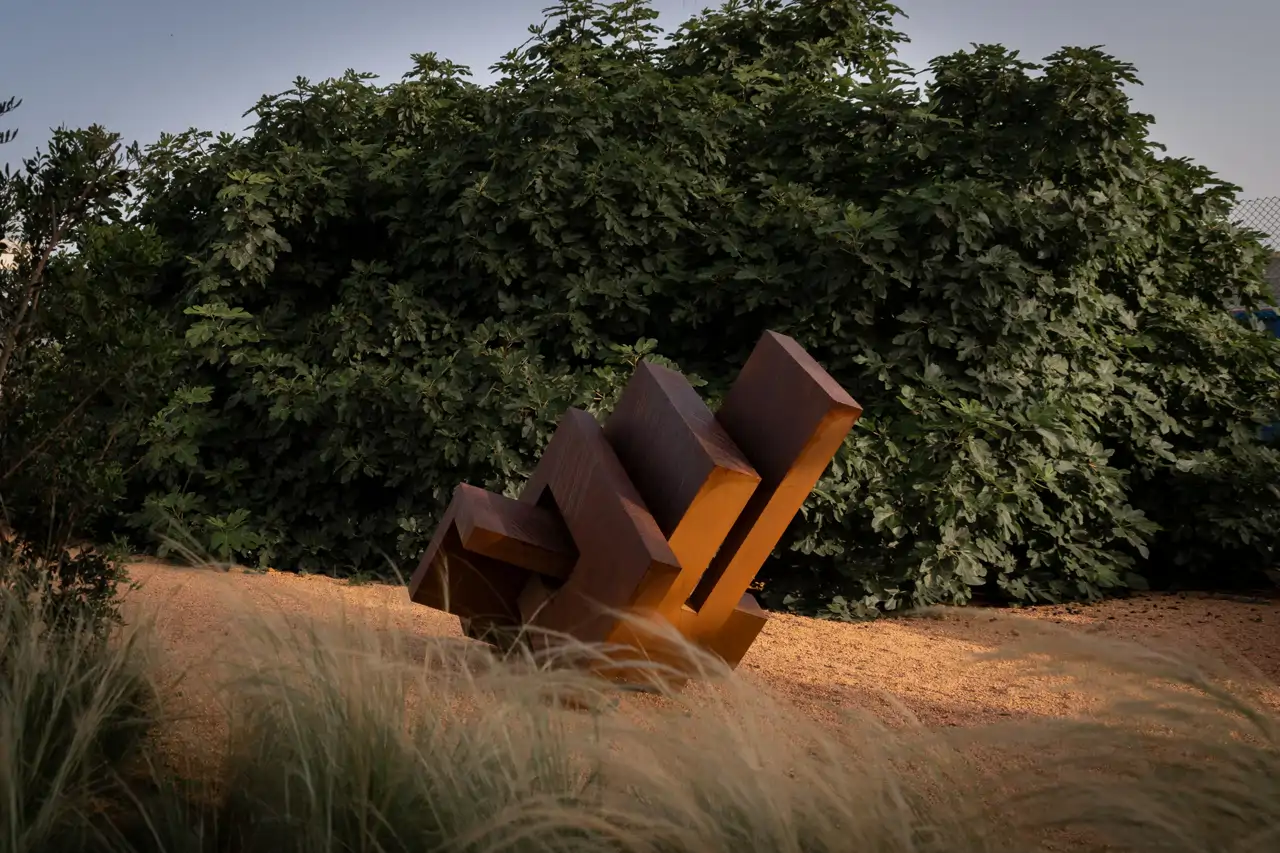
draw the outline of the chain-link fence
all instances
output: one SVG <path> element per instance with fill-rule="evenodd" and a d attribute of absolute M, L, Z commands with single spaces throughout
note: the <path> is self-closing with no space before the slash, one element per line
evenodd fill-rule
<path fill-rule="evenodd" d="M 1240 202 L 1233 213 L 1232 220 L 1240 225 L 1267 235 L 1261 242 L 1276 253 L 1268 265 L 1265 275 L 1266 284 L 1271 294 L 1273 305 L 1280 305 L 1280 197 L 1263 197 Z M 1276 334 L 1280 338 L 1280 329 Z"/>
<path fill-rule="evenodd" d="M 1264 244 L 1276 252 L 1280 252 L 1280 197 L 1264 197 L 1239 202 L 1231 218 L 1236 224 L 1265 233 L 1269 237 L 1263 240 Z"/>

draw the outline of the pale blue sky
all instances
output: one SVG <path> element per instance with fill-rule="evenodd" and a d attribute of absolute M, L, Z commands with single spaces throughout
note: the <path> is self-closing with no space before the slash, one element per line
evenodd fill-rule
<path fill-rule="evenodd" d="M 351 68 L 396 78 L 409 67 L 409 53 L 434 51 L 472 68 L 484 80 L 489 64 L 524 39 L 527 26 L 539 20 L 547 0 L 132 0 L 2 0 L 4 30 L 0 38 L 0 96 L 18 95 L 25 103 L 5 126 L 18 126 L 22 132 L 3 154 L 10 160 L 43 143 L 50 125 L 102 123 L 133 139 L 151 141 L 163 130 L 178 131 L 193 125 L 212 130 L 239 130 L 246 123 L 240 116 L 263 93 L 284 90 L 297 75 L 323 79 Z M 1064 45 L 1104 44 L 1110 52 L 1136 64 L 1147 86 L 1133 93 L 1138 107 L 1157 116 L 1156 137 L 1178 155 L 1193 157 L 1244 188 L 1245 198 L 1280 194 L 1280 0 L 901 0 L 909 19 L 900 26 L 914 39 L 901 58 L 915 66 L 975 41 L 1003 43 L 1036 60 Z M 669 28 L 707 4 L 696 0 L 656 0 Z"/>

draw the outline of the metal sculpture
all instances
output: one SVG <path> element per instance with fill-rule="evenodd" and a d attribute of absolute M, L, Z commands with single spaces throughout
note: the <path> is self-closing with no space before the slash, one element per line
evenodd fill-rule
<path fill-rule="evenodd" d="M 477 638 L 570 636 L 587 643 L 633 650 L 637 656 L 678 666 L 679 652 L 670 648 L 670 629 L 649 631 L 643 626 L 662 623 L 736 668 L 768 619 L 748 588 L 862 412 L 860 406 L 791 338 L 769 331 L 761 338 L 718 411 L 713 414 L 681 373 L 642 361 L 604 425 L 582 409 L 567 410 L 518 501 L 465 485 L 459 486 L 408 587 L 411 601 L 460 615 L 466 634 Z"/>

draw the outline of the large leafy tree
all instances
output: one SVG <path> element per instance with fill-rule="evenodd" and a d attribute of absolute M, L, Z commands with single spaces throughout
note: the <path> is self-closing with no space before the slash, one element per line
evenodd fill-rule
<path fill-rule="evenodd" d="M 751 0 L 700 15 L 663 39 L 648 5 L 567 0 L 495 67 L 498 82 L 480 87 L 459 67 L 434 55 L 419 55 L 403 81 L 385 86 L 356 73 L 261 100 L 249 135 L 217 138 L 196 132 L 166 138 L 143 156 L 137 225 L 165 247 L 149 285 L 154 303 L 184 309 L 185 356 L 165 370 L 173 390 L 136 438 L 147 450 L 132 486 L 147 495 L 135 524 L 178 516 L 224 556 L 317 568 L 404 566 L 416 557 L 453 486 L 462 479 L 496 489 L 517 489 L 566 405 L 607 410 L 637 356 L 668 358 L 720 394 L 764 328 L 794 334 L 857 396 L 867 413 L 768 571 L 767 594 L 851 616 L 884 607 L 994 595 L 1025 600 L 1085 596 L 1148 581 L 1245 579 L 1270 562 L 1275 546 L 1277 453 L 1255 437 L 1277 408 L 1277 344 L 1232 322 L 1222 305 L 1257 299 L 1263 253 L 1225 220 L 1235 190 L 1194 165 L 1164 157 L 1126 97 L 1135 69 L 1096 49 L 1065 49 L 1037 64 L 995 45 L 938 58 L 923 90 L 895 59 L 897 8 L 879 0 Z"/>
<path fill-rule="evenodd" d="M 114 284 L 121 280 L 147 281 L 144 268 L 106 270 L 99 266 L 103 256 L 128 257 L 133 229 L 122 221 L 130 177 L 117 136 L 97 126 L 82 130 L 55 129 L 47 148 L 0 175 L 0 237 L 5 238 L 5 263 L 0 266 L 0 576 L 0 584 L 38 591 L 47 603 L 50 628 L 91 625 L 104 631 L 118 618 L 116 590 L 125 577 L 122 566 L 91 547 L 68 548 L 97 521 L 119 521 L 109 504 L 123 496 L 124 473 L 118 461 L 128 452 L 111 454 L 116 438 L 126 430 L 128 408 L 119 404 L 138 377 L 130 368 L 140 365 L 138 340 L 118 319 L 133 308 Z M 0 103 L 0 116 L 19 105 L 13 98 Z M 137 402 L 146 409 L 158 395 L 153 392 Z M 12 142 L 14 130 L 0 132 L 0 143 Z M 75 312 L 89 302 L 104 310 Z"/>

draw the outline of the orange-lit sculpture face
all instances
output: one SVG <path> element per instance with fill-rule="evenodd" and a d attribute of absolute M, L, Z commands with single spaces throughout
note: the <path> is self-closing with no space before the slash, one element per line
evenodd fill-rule
<path fill-rule="evenodd" d="M 460 485 L 408 587 L 412 601 L 460 615 L 470 636 L 535 627 L 530 636 L 568 635 L 584 642 L 632 647 L 647 656 L 662 657 L 657 641 L 636 628 L 649 619 L 660 620 L 736 668 L 768 618 L 747 589 L 860 415 L 861 407 L 791 338 L 769 331 L 760 340 L 717 413 L 712 413 L 680 373 L 642 361 L 603 428 L 590 414 L 574 408 L 565 413 L 519 501 Z"/>

